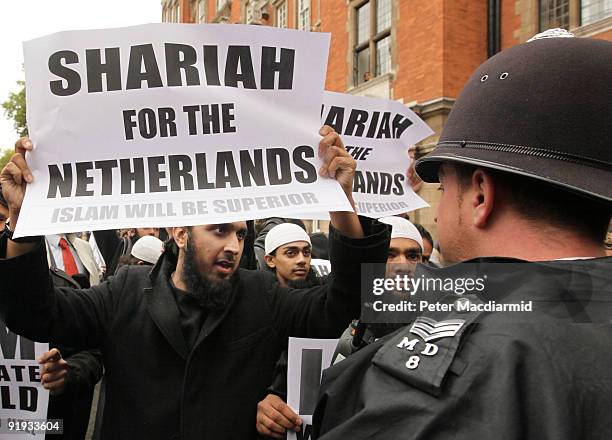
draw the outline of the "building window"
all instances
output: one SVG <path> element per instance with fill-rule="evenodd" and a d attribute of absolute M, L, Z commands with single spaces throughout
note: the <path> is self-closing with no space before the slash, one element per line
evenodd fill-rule
<path fill-rule="evenodd" d="M 593 23 L 607 18 L 612 16 L 612 0 L 539 0 L 539 24 L 540 32 L 554 28 L 562 28 L 568 30 Z"/>
<path fill-rule="evenodd" d="M 392 0 L 370 0 L 358 5 L 355 9 L 355 35 L 354 58 L 354 84 L 358 85 L 376 76 L 380 76 L 390 72 L 392 67 L 391 54 Z"/>
<path fill-rule="evenodd" d="M 310 30 L 310 7 L 309 0 L 297 0 L 297 28 L 300 30 Z"/>
<path fill-rule="evenodd" d="M 540 31 L 544 31 L 553 28 L 561 28 L 569 30 L 570 24 L 570 0 L 540 0 L 540 9 L 539 13 L 540 23 Z"/>
<path fill-rule="evenodd" d="M 180 22 L 180 4 L 176 1 L 169 1 L 166 6 L 164 14 L 163 21 L 167 22 L 174 23 Z"/>
<path fill-rule="evenodd" d="M 581 25 L 587 25 L 592 23 L 606 18 L 612 16 L 612 0 L 583 0 L 581 6 Z"/>
<path fill-rule="evenodd" d="M 244 6 L 245 8 L 245 23 L 250 24 L 252 23 L 254 18 L 252 6 L 250 1 L 247 1 Z"/>
<path fill-rule="evenodd" d="M 196 22 L 199 23 L 206 23 L 207 7 L 207 1 L 205 0 L 198 0 L 197 5 L 197 18 Z"/>
<path fill-rule="evenodd" d="M 287 3 L 288 2 L 284 1 L 278 5 L 276 11 L 276 26 L 282 28 L 287 28 L 288 26 L 287 15 Z"/>

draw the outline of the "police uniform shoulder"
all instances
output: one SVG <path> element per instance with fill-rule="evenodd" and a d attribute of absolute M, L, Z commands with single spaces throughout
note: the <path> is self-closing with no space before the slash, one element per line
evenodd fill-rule
<path fill-rule="evenodd" d="M 414 322 L 386 338 L 383 345 L 373 358 L 372 363 L 378 367 L 384 372 L 414 387 L 433 395 L 439 396 L 442 391 L 442 384 L 449 371 L 460 375 L 462 370 L 461 361 L 455 359 L 461 345 L 462 338 L 467 338 L 473 324 L 479 313 L 467 313 L 457 316 L 452 313 L 442 318 L 438 317 L 434 318 L 422 315 L 416 318 Z"/>

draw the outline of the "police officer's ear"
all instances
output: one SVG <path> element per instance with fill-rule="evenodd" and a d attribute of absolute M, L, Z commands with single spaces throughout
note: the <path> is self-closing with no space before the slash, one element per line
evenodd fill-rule
<path fill-rule="evenodd" d="M 467 201 L 471 209 L 472 222 L 475 227 L 480 228 L 485 228 L 490 225 L 492 218 L 492 213 L 496 203 L 497 187 L 497 181 L 491 173 L 480 168 L 473 170 L 468 190 L 464 192 L 464 200 L 467 193 Z"/>
<path fill-rule="evenodd" d="M 177 246 L 181 249 L 185 249 L 189 236 L 189 227 L 179 226 L 181 227 L 176 227 L 172 228 L 172 235 Z"/>
<path fill-rule="evenodd" d="M 264 260 L 269 268 L 272 269 L 273 269 L 276 267 L 275 263 L 275 259 L 274 255 L 269 254 L 265 254 L 267 255 L 264 255 Z"/>

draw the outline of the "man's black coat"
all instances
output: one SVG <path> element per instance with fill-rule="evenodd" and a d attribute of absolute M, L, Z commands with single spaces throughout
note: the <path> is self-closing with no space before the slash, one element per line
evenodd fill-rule
<path fill-rule="evenodd" d="M 87 290 L 54 289 L 50 281 L 43 247 L 17 258 L 0 261 L 0 309 L 2 317 L 11 330 L 37 341 L 51 341 L 82 348 L 100 347 L 106 370 L 106 396 L 102 434 L 103 439 L 246 439 L 255 437 L 256 403 L 262 399 L 271 381 L 275 364 L 289 337 L 336 338 L 360 310 L 359 270 L 361 262 L 385 262 L 389 238 L 387 229 L 376 223 L 374 231 L 366 230 L 366 239 L 349 239 L 330 230 L 333 275 L 326 286 L 296 291 L 280 288 L 272 275 L 264 272 L 239 270 L 233 284 L 230 304 L 224 312 L 209 313 L 193 349 L 188 352 L 179 321 L 179 312 L 168 280 L 175 267 L 165 254 L 150 275 L 146 268 L 131 266 L 121 270 L 112 280 Z"/>

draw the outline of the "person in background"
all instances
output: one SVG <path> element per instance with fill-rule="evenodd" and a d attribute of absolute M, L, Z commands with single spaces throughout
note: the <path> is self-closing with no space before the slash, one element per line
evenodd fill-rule
<path fill-rule="evenodd" d="M 294 223 L 282 223 L 271 228 L 265 237 L 265 261 L 269 269 L 274 272 L 278 281 L 282 286 L 296 288 L 307 288 L 320 285 L 324 282 L 311 269 L 311 243 L 310 238 L 303 228 Z M 286 430 L 294 426 L 292 421 L 300 417 L 286 404 L 287 396 L 287 351 L 285 350 L 280 356 L 275 369 L 274 379 L 268 390 L 267 396 L 259 402 L 257 408 L 256 425 L 260 435 L 275 438 L 284 438 Z"/>
<path fill-rule="evenodd" d="M 274 227 L 280 224 L 289 223 L 293 223 L 299 226 L 303 229 L 306 230 L 304 223 L 298 219 L 293 219 L 277 217 L 271 217 L 269 218 L 257 220 L 254 225 L 254 231 L 255 237 L 253 246 L 258 269 L 263 269 L 267 267 L 265 260 L 266 251 L 265 250 L 265 238 L 268 232 Z"/>
<path fill-rule="evenodd" d="M 413 278 L 418 263 L 423 263 L 422 255 L 424 246 L 424 242 L 417 227 L 405 218 L 398 216 L 380 217 L 379 222 L 390 225 L 392 229 L 384 277 L 391 278 L 407 276 Z M 340 339 L 334 358 L 335 360 L 339 353 L 344 359 L 354 352 L 382 337 L 402 327 L 412 318 L 410 314 L 395 315 L 396 320 L 392 322 L 373 322 L 371 315 L 367 323 L 357 319 L 352 322 L 350 327 L 345 331 Z M 393 292 L 391 297 L 387 301 L 396 303 L 409 299 L 409 293 L 403 292 Z"/>
<path fill-rule="evenodd" d="M 50 267 L 55 267 L 65 272 L 70 276 L 77 280 L 81 286 L 85 288 L 97 285 L 100 283 L 102 272 L 94 257 L 92 249 L 88 242 L 76 236 L 76 234 L 70 233 L 68 234 L 54 234 L 45 236 L 48 263 Z"/>
<path fill-rule="evenodd" d="M 303 228 L 295 224 L 289 223 L 284 223 L 273 227 L 267 234 L 265 238 L 265 254 L 264 259 L 268 268 L 274 272 L 279 283 L 284 287 L 288 287 L 290 282 L 295 281 L 305 280 L 310 272 L 311 250 L 311 243 L 310 238 Z"/>
<path fill-rule="evenodd" d="M 100 350 L 87 350 L 79 351 L 64 347 L 54 347 L 39 356 L 38 362 L 41 366 L 40 372 L 41 382 L 44 388 L 50 392 L 47 415 L 47 419 L 63 419 L 63 433 L 59 435 L 46 435 L 47 439 L 84 440 L 88 427 L 94 394 L 94 388 L 101 378 L 103 373 L 103 364 Z"/>
<path fill-rule="evenodd" d="M 119 261 L 118 269 L 126 265 L 139 265 L 154 266 L 157 262 L 164 250 L 164 243 L 159 239 L 153 236 L 148 235 L 142 237 L 135 241 L 134 245 L 132 247 L 130 255 L 121 257 Z"/>
<path fill-rule="evenodd" d="M 398 216 L 383 217 L 379 219 L 380 222 L 392 226 L 391 239 L 388 253 L 387 264 L 387 268 L 395 264 L 402 265 L 409 265 L 412 273 L 416 264 L 423 262 L 424 242 L 420 232 L 416 226 L 406 219 Z"/>
<path fill-rule="evenodd" d="M 429 263 L 434 247 L 434 243 L 433 239 L 431 235 L 427 229 L 420 224 L 416 223 L 414 225 L 419 232 L 423 240 L 423 248 L 422 263 Z"/>
<path fill-rule="evenodd" d="M 93 231 L 93 236 L 98 247 L 106 264 L 106 277 L 114 275 L 118 269 L 120 257 L 129 256 L 133 245 L 140 237 L 151 236 L 159 238 L 160 234 L 159 228 L 150 228 L 139 228 L 123 229 L 119 231 L 113 229 L 109 230 L 105 230 Z"/>

